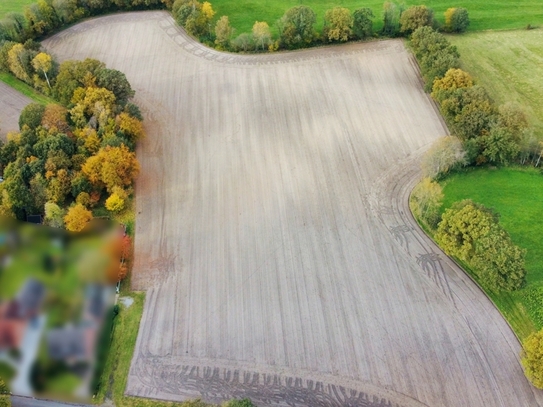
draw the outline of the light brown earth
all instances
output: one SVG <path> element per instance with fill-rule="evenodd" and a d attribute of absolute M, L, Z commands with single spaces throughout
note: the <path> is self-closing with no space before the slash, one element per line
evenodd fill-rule
<path fill-rule="evenodd" d="M 147 290 L 146 304 L 127 387 L 127 394 L 175 400 L 197 397 L 213 402 L 232 397 L 250 397 L 260 406 L 455 406 L 484 407 L 543 406 L 543 394 L 527 384 L 518 361 L 519 344 L 503 319 L 483 294 L 415 226 L 405 203 L 418 173 L 417 159 L 432 141 L 447 132 L 428 97 L 422 91 L 416 66 L 400 40 L 350 45 L 271 55 L 249 56 L 222 54 L 207 49 L 186 37 L 165 12 L 114 15 L 79 24 L 45 41 L 45 46 L 60 59 L 94 57 L 126 73 L 144 110 L 148 136 L 137 151 L 143 170 L 137 185 L 137 237 L 133 288 Z"/>
<path fill-rule="evenodd" d="M 14 131 L 19 131 L 18 119 L 21 111 L 27 105 L 33 101 L 29 98 L 2 82 L 0 82 L 0 139 L 5 140 L 7 133 Z"/>

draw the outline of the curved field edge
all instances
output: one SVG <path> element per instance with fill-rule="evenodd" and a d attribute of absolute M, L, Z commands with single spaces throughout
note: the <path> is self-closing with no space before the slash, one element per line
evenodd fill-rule
<path fill-rule="evenodd" d="M 497 307 L 520 340 L 543 327 L 543 314 L 539 303 L 543 300 L 543 256 L 538 247 L 537 231 L 543 227 L 543 220 L 540 216 L 543 199 L 543 178 L 537 170 L 529 168 L 504 168 L 500 169 L 474 169 L 448 176 L 442 183 L 444 197 L 442 213 L 455 202 L 465 199 L 469 199 L 494 209 L 500 214 L 500 223 L 510 234 L 514 243 L 527 250 L 526 262 L 527 276 L 527 286 L 519 291 L 496 293 L 484 289 L 478 282 L 473 270 L 463 262 L 453 259 L 481 288 Z M 431 232 L 415 217 L 419 225 L 429 237 L 434 240 Z"/>

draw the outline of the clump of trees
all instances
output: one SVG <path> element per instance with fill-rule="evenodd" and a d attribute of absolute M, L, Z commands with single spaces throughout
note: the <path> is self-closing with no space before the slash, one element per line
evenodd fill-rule
<path fill-rule="evenodd" d="M 444 12 L 445 22 L 444 29 L 448 32 L 461 33 L 466 31 L 469 26 L 470 22 L 468 12 L 465 8 L 449 8 Z"/>
<path fill-rule="evenodd" d="M 31 42 L 25 44 L 5 42 L 1 51 L 12 57 L 8 59 L 7 69 L 57 100 L 58 104 L 43 105 L 32 103 L 24 108 L 19 119 L 20 132 L 8 134 L 8 140 L 0 146 L 0 167 L 3 171 L 4 181 L 0 185 L 0 213 L 24 220 L 30 214 L 43 214 L 46 223 L 54 227 L 63 227 L 71 231 L 81 231 L 93 217 L 93 213 L 105 207 L 111 213 L 117 213 L 125 209 L 132 193 L 132 183 L 140 170 L 134 151 L 137 141 L 145 136 L 138 107 L 130 102 L 135 93 L 123 73 L 109 68 L 97 60 L 67 61 L 58 65 L 49 54 L 42 51 Z"/>
<path fill-rule="evenodd" d="M 525 257 L 525 250 L 521 249 L 513 243 L 509 235 L 500 225 L 498 215 L 485 206 L 466 200 L 455 204 L 444 213 L 435 234 L 435 238 L 439 245 L 446 253 L 459 259 L 467 264 L 476 275 L 480 283 L 488 289 L 495 291 L 513 291 L 522 288 L 526 282 Z"/>

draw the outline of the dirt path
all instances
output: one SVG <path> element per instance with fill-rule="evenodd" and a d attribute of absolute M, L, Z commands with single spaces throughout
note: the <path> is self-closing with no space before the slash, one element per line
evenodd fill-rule
<path fill-rule="evenodd" d="M 199 397 L 214 402 L 233 397 L 250 397 L 260 406 L 463 406 L 478 407 L 543 406 L 543 394 L 529 387 L 518 361 L 519 346 L 507 325 L 482 293 L 443 257 L 413 224 L 406 206 L 406 197 L 417 175 L 417 158 L 432 141 L 447 132 L 429 99 L 422 91 L 415 66 L 400 40 L 259 56 L 230 55 L 208 50 L 188 38 L 165 12 L 113 15 L 79 24 L 47 40 L 44 45 L 60 59 L 94 57 L 127 74 L 144 109 L 148 136 L 137 151 L 143 170 L 137 185 L 137 228 L 134 288 L 147 290 L 146 304 L 127 388 L 127 394 L 175 400 Z"/>
<path fill-rule="evenodd" d="M 11 131 L 19 131 L 18 119 L 21 111 L 27 105 L 33 101 L 4 83 L 0 81 L 0 139 L 5 140 L 7 134 Z"/>

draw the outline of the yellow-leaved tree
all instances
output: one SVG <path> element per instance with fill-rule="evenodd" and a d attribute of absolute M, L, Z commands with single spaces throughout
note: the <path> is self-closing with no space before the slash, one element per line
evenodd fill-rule
<path fill-rule="evenodd" d="M 42 72 L 45 78 L 50 90 L 51 88 L 49 78 L 47 74 L 52 68 L 52 58 L 48 53 L 41 52 L 36 55 L 32 61 L 32 65 L 35 70 Z"/>
<path fill-rule="evenodd" d="M 135 153 L 130 151 L 123 143 L 121 146 L 117 147 L 108 146 L 100 149 L 96 155 L 89 157 L 82 167 L 82 171 L 87 177 L 91 183 L 97 186 L 105 186 L 108 192 L 113 193 L 114 187 L 122 187 L 130 186 L 139 172 L 139 164 L 136 158 Z"/>
<path fill-rule="evenodd" d="M 92 215 L 91 211 L 85 208 L 86 207 L 79 203 L 71 207 L 70 207 L 64 219 L 65 225 L 68 231 L 78 232 L 84 229 L 87 224 L 92 220 Z"/>
<path fill-rule="evenodd" d="M 539 389 L 543 389 L 543 330 L 539 330 L 541 331 L 532 333 L 523 343 L 523 350 L 521 356 L 521 362 L 524 368 L 525 374 L 532 384 Z"/>

